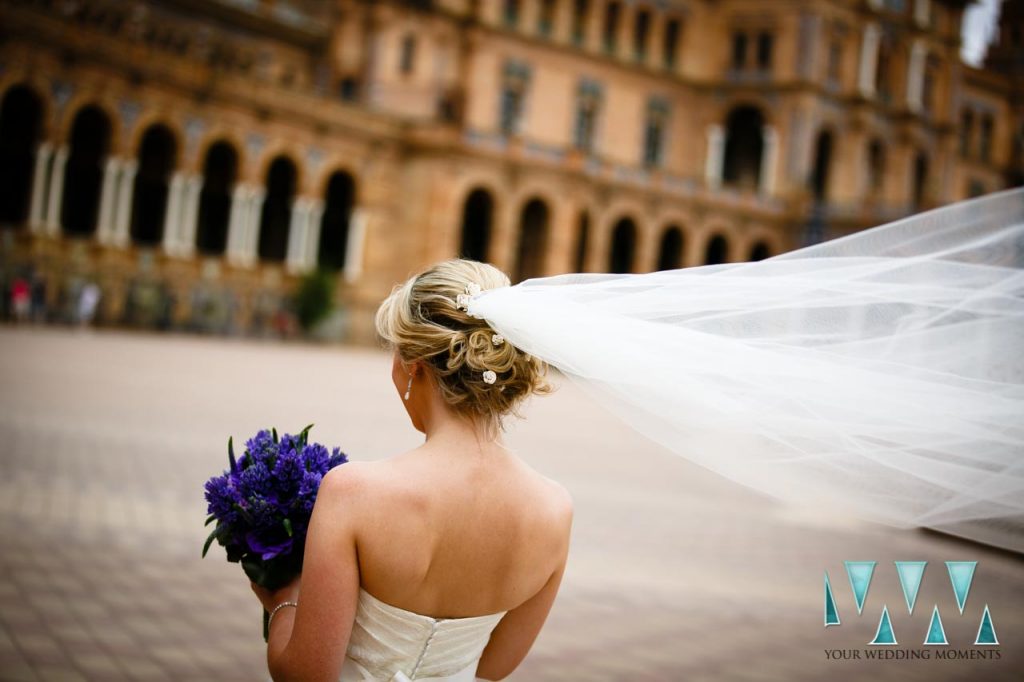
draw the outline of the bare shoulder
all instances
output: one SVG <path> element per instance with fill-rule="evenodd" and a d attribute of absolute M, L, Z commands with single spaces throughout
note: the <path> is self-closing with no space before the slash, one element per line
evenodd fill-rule
<path fill-rule="evenodd" d="M 374 477 L 373 463 L 349 461 L 332 469 L 323 477 L 316 498 L 332 504 L 350 502 L 354 499 L 365 496 L 374 485 Z"/>
<path fill-rule="evenodd" d="M 547 511 L 556 526 L 567 532 L 571 526 L 573 517 L 574 503 L 571 495 L 567 488 L 559 482 L 537 473 L 540 482 Z"/>
<path fill-rule="evenodd" d="M 386 500 L 393 504 L 398 500 L 409 496 L 408 476 L 397 475 L 393 463 L 389 459 L 378 461 L 351 461 L 330 470 L 324 477 L 321 482 L 318 498 L 324 497 L 351 508 L 353 500 L 359 500 L 361 509 L 373 509 L 375 503 Z"/>
<path fill-rule="evenodd" d="M 552 487 L 552 496 L 553 502 L 557 510 L 567 523 L 571 524 L 574 510 L 574 501 L 568 489 L 560 483 L 551 479 L 546 479 Z"/>

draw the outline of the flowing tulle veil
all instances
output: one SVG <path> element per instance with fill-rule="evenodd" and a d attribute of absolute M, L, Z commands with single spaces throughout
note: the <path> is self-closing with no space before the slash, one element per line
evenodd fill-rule
<path fill-rule="evenodd" d="M 930 527 L 1024 552 L 1024 188 L 966 201 L 757 262 L 714 265 L 643 274 L 573 274 L 534 279 L 471 296 L 468 309 L 519 348 L 548 362 L 609 410 L 670 451 L 740 483 L 790 502 L 813 505 L 901 527 Z"/>

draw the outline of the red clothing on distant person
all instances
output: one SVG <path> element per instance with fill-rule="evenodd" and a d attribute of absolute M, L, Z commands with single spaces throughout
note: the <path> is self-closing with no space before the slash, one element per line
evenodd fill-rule
<path fill-rule="evenodd" d="M 28 283 L 23 279 L 19 278 L 14 280 L 12 287 L 12 300 L 17 301 L 23 299 L 27 299 L 30 294 L 30 289 Z"/>
<path fill-rule="evenodd" d="M 30 287 L 27 281 L 22 278 L 18 278 L 13 281 L 11 291 L 11 300 L 16 320 L 21 321 L 27 319 L 29 313 L 30 301 Z"/>

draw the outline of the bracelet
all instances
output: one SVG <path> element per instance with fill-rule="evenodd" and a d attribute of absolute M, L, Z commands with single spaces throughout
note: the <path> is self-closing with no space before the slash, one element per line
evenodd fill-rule
<path fill-rule="evenodd" d="M 295 601 L 285 601 L 278 605 L 273 608 L 269 615 L 267 623 L 267 632 L 269 632 L 271 627 L 273 618 L 281 608 L 290 606 L 291 607 L 296 607 L 297 609 L 298 603 Z"/>

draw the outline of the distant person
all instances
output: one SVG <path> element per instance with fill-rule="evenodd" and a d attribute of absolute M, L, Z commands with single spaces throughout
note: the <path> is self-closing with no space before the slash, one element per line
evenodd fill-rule
<path fill-rule="evenodd" d="M 28 320 L 30 309 L 30 289 L 28 281 L 23 277 L 19 276 L 14 279 L 11 288 L 11 303 L 15 321 L 20 324 Z"/>
<path fill-rule="evenodd" d="M 47 280 L 43 273 L 36 271 L 31 278 L 31 292 L 30 296 L 31 304 L 31 317 L 33 322 L 38 323 L 45 323 L 47 316 L 47 306 L 46 302 Z"/>
<path fill-rule="evenodd" d="M 84 328 L 91 325 L 101 296 L 101 290 L 95 282 L 89 281 L 82 288 L 78 298 L 77 319 L 80 326 Z"/>
<path fill-rule="evenodd" d="M 1 265 L 0 268 L 0 319 L 7 321 L 11 316 L 11 304 L 10 297 L 11 293 L 10 284 L 7 277 L 7 273 Z"/>

